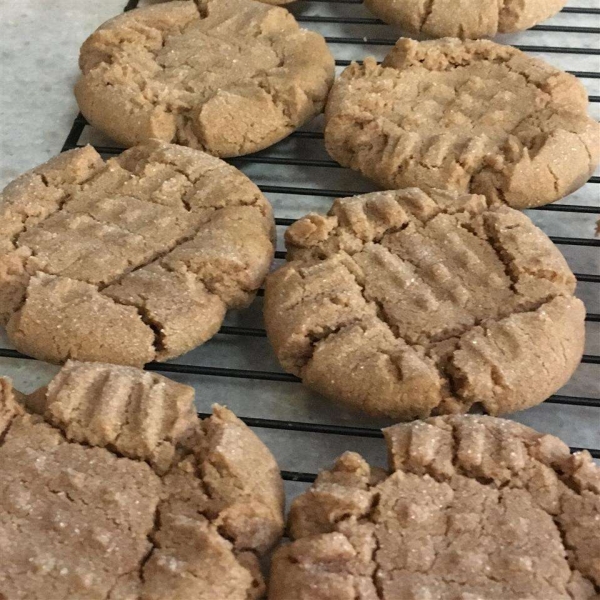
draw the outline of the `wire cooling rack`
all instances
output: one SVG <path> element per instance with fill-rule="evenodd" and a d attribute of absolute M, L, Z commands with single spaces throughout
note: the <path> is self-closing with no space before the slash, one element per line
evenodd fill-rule
<path fill-rule="evenodd" d="M 315 472 L 327 465 L 344 450 L 356 450 L 375 463 L 385 463 L 380 425 L 389 424 L 350 413 L 308 392 L 295 377 L 282 371 L 271 352 L 262 323 L 262 289 L 255 303 L 245 311 L 229 314 L 218 335 L 203 346 L 171 362 L 147 364 L 147 369 L 165 374 L 196 387 L 199 416 L 205 416 L 212 401 L 227 404 L 269 444 L 280 464 L 291 497 L 315 478 Z M 600 266 L 599 240 L 593 237 L 595 222 L 600 215 L 600 176 L 596 173 L 581 190 L 557 203 L 528 211 L 532 219 L 549 235 L 565 255 L 578 278 L 578 294 L 586 304 L 586 351 L 581 365 L 568 385 L 540 406 L 511 416 L 516 420 L 562 437 L 574 450 L 587 448 L 596 459 L 600 458 Z M 254 180 L 273 203 L 280 242 L 284 228 L 311 210 L 325 212 L 333 199 L 375 189 L 369 182 L 330 159 L 323 148 L 322 120 L 318 118 L 282 142 L 260 153 L 229 160 Z M 497 41 L 510 44 L 578 76 L 589 91 L 593 118 L 600 118 L 600 51 L 597 46 L 600 21 L 600 8 L 568 5 L 558 16 L 521 34 L 498 36 Z M 334 54 L 338 73 L 351 62 L 372 54 L 381 60 L 402 33 L 371 16 L 358 0 L 300 0 L 290 6 L 301 25 L 324 34 Z M 81 115 L 76 117 L 61 151 L 92 143 L 100 153 L 109 157 L 122 151 L 92 129 Z M 0 348 L 0 357 L 23 361 L 28 358 L 8 347 Z M 130 0 L 124 10 L 130 10 L 151 0 Z M 280 243 L 276 254 L 276 263 L 286 258 Z"/>

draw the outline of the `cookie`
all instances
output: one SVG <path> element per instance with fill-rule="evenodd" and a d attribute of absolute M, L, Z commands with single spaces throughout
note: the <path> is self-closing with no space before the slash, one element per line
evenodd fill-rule
<path fill-rule="evenodd" d="M 227 598 L 233 600 L 250 600 L 263 597 L 264 583 L 258 561 L 279 539 L 282 533 L 283 487 L 276 461 L 260 440 L 226 408 L 214 406 L 212 416 L 200 422 L 193 408 L 193 388 L 133 368 L 69 361 L 51 383 L 19 403 L 14 399 L 9 380 L 0 379 L 0 540 L 0 597 L 15 600 L 58 600 L 67 598 L 125 600 L 165 600 L 185 598 Z"/>
<path fill-rule="evenodd" d="M 104 162 L 93 148 L 87 147 L 67 152 L 16 179 L 4 190 L 0 204 L 0 320 L 18 351 L 51 362 L 62 362 L 69 358 L 139 366 L 153 360 L 162 361 L 182 354 L 211 338 L 218 331 L 227 309 L 248 306 L 267 273 L 274 253 L 272 238 L 274 229 L 271 207 L 255 185 L 235 168 L 201 151 L 152 141 Z"/>
<path fill-rule="evenodd" d="M 367 413 L 402 419 L 468 411 L 476 405 L 493 414 L 508 413 L 539 404 L 565 384 L 577 367 L 583 352 L 585 332 L 585 307 L 574 295 L 576 280 L 556 246 L 524 214 L 508 207 L 492 205 L 482 196 L 443 191 L 424 192 L 413 188 L 335 200 L 328 216 L 311 214 L 294 223 L 285 233 L 289 262 L 267 277 L 264 308 L 267 333 L 282 366 L 320 394 Z"/>
<path fill-rule="evenodd" d="M 415 186 L 427 190 L 435 188 L 485 194 L 490 200 L 517 208 L 539 206 L 558 200 L 583 185 L 592 174 L 600 159 L 600 125 L 587 115 L 587 94 L 576 78 L 512 48 L 487 41 L 462 42 L 455 39 L 424 42 L 401 39 L 379 67 L 373 59 L 348 67 L 333 86 L 326 109 L 325 143 L 330 155 L 342 164 L 360 172 L 388 190 Z"/>
<path fill-rule="evenodd" d="M 370 467 L 359 454 L 345 453 L 330 471 L 322 472 L 311 489 L 294 501 L 290 514 L 290 531 L 295 541 L 275 552 L 271 576 L 269 600 L 461 600 L 596 600 L 600 585 L 600 471 L 587 452 L 569 454 L 569 448 L 556 437 L 545 435 L 517 423 L 491 417 L 455 416 L 431 418 L 427 422 L 397 425 L 384 431 L 389 453 L 389 470 Z"/>
<path fill-rule="evenodd" d="M 365 0 L 366 7 L 387 23 L 399 25 L 405 30 L 413 34 L 424 34 L 434 38 L 447 37 L 470 38 L 492 37 L 499 33 L 510 33 L 526 30 L 558 13 L 567 4 L 566 0 L 526 0 L 503 2 L 482 2 L 478 0 Z"/>
<path fill-rule="evenodd" d="M 92 124 L 120 143 L 130 146 L 155 138 L 201 149 L 218 156 L 238 156 L 263 149 L 282 139 L 321 111 L 334 76 L 334 60 L 321 35 L 300 28 L 288 10 L 248 0 L 200 0 L 196 2 L 171 2 L 130 11 L 108 21 L 86 40 L 81 49 L 80 66 L 83 74 L 76 86 L 75 92 L 81 111 Z"/>

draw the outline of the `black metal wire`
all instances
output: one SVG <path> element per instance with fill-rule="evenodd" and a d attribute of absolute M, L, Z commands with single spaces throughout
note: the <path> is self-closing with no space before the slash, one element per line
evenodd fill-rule
<path fill-rule="evenodd" d="M 377 18 L 369 17 L 326 16 L 310 15 L 300 15 L 295 17 L 298 22 L 309 23 L 339 24 L 348 25 L 387 25 L 385 22 Z M 600 34 L 600 28 L 596 27 L 564 26 L 560 25 L 537 25 L 529 29 L 534 31 L 585 34 Z"/>
<path fill-rule="evenodd" d="M 384 436 L 380 428 L 357 427 L 309 423 L 310 422 L 287 421 L 271 419 L 248 417 L 240 417 L 243 422 L 250 427 L 312 433 L 327 434 L 344 436 L 361 437 L 377 439 L 382 439 Z M 198 417 L 204 419 L 210 417 L 210 413 L 199 412 Z"/>
<path fill-rule="evenodd" d="M 598 79 L 600 78 L 600 72 L 578 71 L 566 71 L 569 73 L 574 76 L 579 78 Z"/>
<path fill-rule="evenodd" d="M 316 189 L 290 186 L 270 185 L 259 185 L 260 190 L 265 193 L 276 193 L 293 195 L 310 196 L 341 198 L 365 193 L 364 191 L 354 190 Z M 567 212 L 587 214 L 600 214 L 600 206 L 596 207 L 583 205 L 555 204 L 551 204 L 538 207 L 533 207 L 529 210 L 557 212 Z"/>
<path fill-rule="evenodd" d="M 303 472 L 289 471 L 281 471 L 282 478 L 286 481 L 304 483 L 313 483 L 316 478 L 316 474 Z M 593 458 L 600 459 L 600 449 L 588 449 L 576 447 L 570 447 L 571 452 L 579 452 L 587 450 Z"/>
<path fill-rule="evenodd" d="M 600 15 L 600 9 L 595 8 L 581 7 L 564 7 L 560 12 L 568 14 L 589 14 Z M 299 2 L 303 2 L 308 4 L 313 3 L 343 4 L 362 4 L 362 0 L 299 0 Z"/>
<path fill-rule="evenodd" d="M 575 238 L 560 236 L 548 236 L 555 244 L 562 245 L 586 246 L 589 247 L 600 247 L 600 239 L 579 238 Z"/>
<path fill-rule="evenodd" d="M 329 168 L 343 168 L 340 164 L 333 160 L 329 159 L 304 159 L 266 156 L 260 153 L 243 156 L 227 159 L 233 164 L 239 163 L 240 164 L 249 163 L 295 166 L 305 166 Z M 104 154 L 117 154 L 123 151 L 121 148 L 106 147 L 96 147 L 99 153 Z M 593 176 L 586 182 L 595 184 L 600 183 L 600 176 Z"/>
<path fill-rule="evenodd" d="M 334 160 L 326 159 L 301 159 L 289 157 L 283 157 L 265 156 L 261 154 L 254 154 L 227 159 L 232 164 L 268 164 L 284 166 L 300 166 L 324 168 L 344 168 Z M 359 194 L 365 192 L 348 190 L 320 189 L 273 185 L 258 185 L 264 193 L 278 193 L 296 195 L 326 197 L 336 198 Z M 558 204 L 551 204 L 538 207 L 533 207 L 529 210 L 581 213 L 586 214 L 600 214 L 600 207 L 580 205 Z M 104 146 L 94 146 L 100 154 L 111 155 L 116 155 L 122 152 L 123 148 Z M 291 136 L 312 138 L 317 136 L 317 132 L 296 132 Z M 81 146 L 68 138 L 63 147 L 63 151 Z M 600 183 L 600 178 L 592 177 L 587 183 Z M 77 130 L 83 127 L 79 121 Z M 323 137 L 322 133 L 318 136 Z"/>
<path fill-rule="evenodd" d="M 575 273 L 575 276 L 578 281 L 583 282 L 596 283 L 600 283 L 600 275 L 590 274 L 583 274 Z M 284 251 L 275 251 L 275 259 L 281 260 L 285 260 L 287 253 Z"/>
<path fill-rule="evenodd" d="M 316 424 L 305 422 L 276 420 L 271 419 L 248 417 L 240 417 L 243 422 L 250 427 L 268 429 L 275 429 L 279 430 L 312 433 L 380 439 L 384 438 L 382 430 L 373 428 L 344 426 L 324 424 Z M 294 481 L 312 482 L 316 476 L 315 474 L 305 473 L 293 471 L 282 471 L 282 475 L 284 479 Z M 586 450 L 595 458 L 600 458 L 600 449 L 590 449 L 578 447 L 571 447 L 571 452 L 578 452 Z M 211 416 L 210 413 L 199 412 L 198 417 L 203 419 Z"/>
<path fill-rule="evenodd" d="M 316 478 L 316 474 L 310 473 L 281 470 L 281 476 L 284 481 L 296 482 L 305 483 L 313 483 Z"/>
<path fill-rule="evenodd" d="M 523 45 L 515 44 L 512 46 L 524 52 L 543 53 L 574 54 L 583 55 L 600 55 L 600 49 L 594 48 L 563 47 L 559 46 L 549 46 Z M 324 36 L 327 43 L 332 44 L 354 45 L 379 46 L 393 46 L 397 43 L 397 38 L 381 38 L 359 37 L 350 37 Z"/>
<path fill-rule="evenodd" d="M 245 164 L 249 163 L 260 164 L 266 164 L 288 166 L 300 166 L 324 168 L 333 168 L 338 169 L 345 168 L 336 161 L 329 159 L 302 159 L 290 157 L 278 157 L 265 155 L 265 150 L 258 153 L 226 159 L 232 164 Z M 95 148 L 100 154 L 109 155 L 119 155 L 124 149 L 119 147 L 107 146 L 95 146 Z M 294 132 L 289 137 L 295 137 L 313 139 L 323 139 L 323 133 L 319 132 Z M 80 144 L 74 143 L 68 138 L 62 151 L 82 146 Z M 600 183 L 600 176 L 591 176 L 587 183 L 591 183 L 595 184 Z M 346 190 L 341 193 L 343 194 L 353 193 Z M 79 127 L 83 128 L 80 122 L 77 122 Z M 338 193 L 334 191 L 330 193 Z"/>
<path fill-rule="evenodd" d="M 264 329 L 233 326 L 222 326 L 219 331 L 220 334 L 234 335 L 254 337 L 266 337 L 266 332 Z"/>
<path fill-rule="evenodd" d="M 61 153 L 62 152 L 76 148 L 80 145 L 78 143 L 84 129 L 87 124 L 86 120 L 80 115 L 77 116 L 82 118 L 76 118 L 68 135 L 61 149 Z"/>
<path fill-rule="evenodd" d="M 566 7 L 561 10 L 562 13 L 571 14 L 587 14 L 600 15 L 600 8 L 576 7 Z"/>
<path fill-rule="evenodd" d="M 596 283 L 600 283 L 600 277 L 599 275 L 591 274 L 583 274 L 575 273 L 576 278 L 581 282 Z"/>
<path fill-rule="evenodd" d="M 258 428 L 300 432 L 347 436 L 379 439 L 383 439 L 384 435 L 380 429 L 370 428 L 307 423 L 308 422 L 287 421 L 249 417 L 241 417 L 241 420 L 250 427 Z M 294 481 L 312 482 L 316 476 L 315 474 L 305 473 L 293 471 L 282 471 L 282 475 L 284 479 Z M 586 450 L 595 458 L 600 458 L 600 449 L 589 449 L 577 447 L 571 447 L 571 452 L 578 452 Z M 198 417 L 203 419 L 211 416 L 211 414 L 199 412 Z"/>
<path fill-rule="evenodd" d="M 562 236 L 548 236 L 555 244 L 562 245 L 587 246 L 590 247 L 600 247 L 600 239 L 566 237 Z M 277 217 L 275 219 L 276 225 L 284 226 L 288 226 L 294 223 L 298 219 Z M 585 278 L 592 278 L 588 281 L 596 282 L 595 275 L 587 274 L 580 275 Z"/>
<path fill-rule="evenodd" d="M 144 368 L 149 371 L 163 373 L 189 374 L 193 375 L 223 377 L 229 378 L 291 383 L 300 383 L 301 379 L 291 374 L 282 372 L 218 367 L 168 362 L 162 363 L 150 362 Z M 557 404 L 565 404 L 600 408 L 600 398 L 593 398 L 578 396 L 559 396 L 550 396 L 546 402 Z M 0 357 L 25 360 L 37 360 L 15 350 L 2 348 L 0 352 Z M 600 356 L 584 355 L 582 363 L 600 364 Z"/>
<path fill-rule="evenodd" d="M 579 78 L 600 79 L 600 72 L 576 71 L 565 71 Z M 354 60 L 346 59 L 335 59 L 335 67 L 346 67 L 353 63 L 353 62 L 360 63 L 362 59 L 352 59 Z"/>
<path fill-rule="evenodd" d="M 566 246 L 587 246 L 595 248 L 600 247 L 600 240 L 588 238 L 577 238 L 549 235 L 548 237 L 556 244 Z M 275 217 L 275 225 L 290 225 L 298 220 L 284 217 Z"/>

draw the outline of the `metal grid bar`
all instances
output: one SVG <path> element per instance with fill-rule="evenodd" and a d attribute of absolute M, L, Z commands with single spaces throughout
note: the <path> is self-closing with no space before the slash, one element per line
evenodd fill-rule
<path fill-rule="evenodd" d="M 298 22 L 311 23 L 337 24 L 352 25 L 378 25 L 387 26 L 387 24 L 378 18 L 360 17 L 342 17 L 303 15 L 295 17 Z M 600 34 L 600 28 L 594 27 L 563 26 L 549 25 L 537 25 L 529 29 L 535 31 L 572 33 L 589 34 Z"/>
<path fill-rule="evenodd" d="M 146 370 L 155 372 L 236 378 L 291 383 L 301 383 L 300 379 L 292 374 L 281 372 L 229 368 L 167 362 L 163 363 L 151 362 L 146 365 Z M 576 396 L 555 395 L 550 397 L 546 402 L 600 408 L 600 398 L 595 398 Z M 0 357 L 25 360 L 36 360 L 15 350 L 9 349 L 0 349 Z M 227 332 L 222 329 L 218 333 L 241 335 L 255 335 L 250 328 L 238 328 L 246 333 L 238 333 L 234 327 L 229 327 Z M 600 364 L 600 356 L 590 355 L 584 355 L 582 362 L 590 364 Z"/>
<path fill-rule="evenodd" d="M 264 155 L 264 150 L 256 154 L 236 157 L 227 160 L 233 164 L 242 164 L 246 163 L 265 164 L 292 166 L 300 166 L 342 169 L 342 165 L 335 161 L 330 159 L 308 159 L 285 157 L 277 157 Z M 99 153 L 109 155 L 119 155 L 123 150 L 123 148 L 108 146 L 94 146 Z M 290 137 L 307 137 L 322 138 L 324 134 L 316 132 L 294 132 L 297 134 L 310 134 L 305 136 L 291 134 Z M 588 183 L 600 183 L 600 177 L 594 176 L 588 180 Z M 68 144 L 68 148 L 82 147 L 78 144 L 72 145 Z"/>
<path fill-rule="evenodd" d="M 514 47 L 524 52 L 568 54 L 593 55 L 600 55 L 600 49 L 592 48 L 564 47 L 554 46 L 521 45 L 515 44 Z M 392 38 L 344 37 L 325 36 L 326 43 L 335 44 L 349 44 L 354 45 L 363 44 L 369 46 L 394 46 L 397 40 Z"/>
<path fill-rule="evenodd" d="M 246 417 L 241 420 L 250 427 L 281 430 L 288 431 L 303 432 L 359 437 L 365 437 L 379 439 L 383 439 L 383 433 L 378 429 L 329 425 L 324 425 L 293 421 L 286 421 L 258 418 Z M 294 481 L 298 482 L 311 483 L 315 480 L 317 475 L 313 473 L 290 471 L 281 471 L 282 478 L 287 481 Z M 600 458 L 600 450 L 593 449 L 589 451 L 593 458 Z M 208 413 L 198 413 L 199 418 L 206 418 L 211 415 Z M 576 447 L 571 447 L 571 452 L 577 452 L 584 449 Z"/>
<path fill-rule="evenodd" d="M 265 164 L 287 166 L 301 166 L 321 168 L 334 168 L 339 169 L 343 168 L 338 162 L 328 159 L 305 159 L 285 157 L 264 156 L 259 153 L 254 155 L 231 158 L 227 160 L 232 164 Z M 361 193 L 357 191 L 347 190 L 322 189 L 303 188 L 290 186 L 264 185 L 259 187 L 266 192 L 308 196 L 312 195 L 336 198 Z M 539 207 L 534 207 L 530 210 L 600 214 L 600 207 L 580 205 L 565 205 L 553 204 Z M 107 146 L 94 146 L 99 153 L 107 155 L 116 155 L 122 153 L 122 148 Z M 322 139 L 323 135 L 321 132 L 294 132 L 289 137 L 299 137 L 313 139 Z M 63 149 L 83 147 L 79 144 L 71 145 L 68 139 Z M 600 177 L 591 177 L 587 183 L 600 183 Z M 80 125 L 82 131 L 85 125 Z"/>
<path fill-rule="evenodd" d="M 555 244 L 562 245 L 586 246 L 593 247 L 600 247 L 600 239 L 581 238 L 558 236 L 548 236 Z M 294 223 L 297 219 L 285 218 L 275 218 L 276 225 L 288 226 Z M 594 278 L 595 275 L 582 274 L 583 277 L 589 277 Z M 315 194 L 311 189 L 311 195 Z M 596 282 L 593 278 L 591 282 Z"/>
<path fill-rule="evenodd" d="M 354 61 L 346 59 L 335 59 L 335 65 L 339 67 L 344 67 L 348 66 L 353 62 L 360 62 L 360 59 L 355 59 Z M 600 78 L 600 74 L 595 72 L 571 71 L 567 71 L 574 75 L 578 76 L 577 73 L 585 73 L 584 77 L 593 78 L 593 79 Z"/>
<path fill-rule="evenodd" d="M 581 7 L 564 7 L 561 12 L 565 13 L 578 14 L 589 14 L 600 15 L 600 9 L 595 8 Z M 299 0 L 314 3 L 342 4 L 350 4 L 354 5 L 361 4 L 363 0 Z"/>
<path fill-rule="evenodd" d="M 365 193 L 355 190 L 315 189 L 289 186 L 271 185 L 261 185 L 257 186 L 265 193 L 277 193 L 293 195 L 310 196 L 316 196 L 338 198 Z M 586 214 L 600 214 L 600 206 L 598 207 L 583 205 L 551 204 L 546 206 L 534 207 L 528 210 L 555 212 L 568 212 Z"/>
<path fill-rule="evenodd" d="M 299 384 L 299 379 L 291 374 L 280 372 L 205 366 L 169 362 L 148 364 L 145 369 L 165 373 L 173 373 Z M 382 438 L 380 429 L 249 417 L 240 417 L 251 427 L 323 434 L 375 438 Z M 252 156 L 240 157 L 229 162 L 236 164 L 262 164 L 330 168 L 340 168 L 339 164 L 332 160 L 276 157 L 260 154 Z M 341 197 L 355 194 L 359 191 L 328 189 L 316 189 L 278 185 L 261 185 L 262 192 L 298 196 Z M 384 24 L 377 18 L 301 16 L 296 20 L 308 23 L 328 23 L 374 25 Z M 600 398 L 577 396 L 554 395 L 545 402 L 552 404 L 600 408 Z M 515 46 L 524 51 L 595 55 L 600 55 L 600 49 L 568 48 L 552 46 Z M 61 151 L 80 147 L 80 139 L 87 123 L 82 115 L 77 115 Z M 600 215 L 600 207 L 577 205 L 555 204 L 534 209 L 548 211 Z M 261 328 L 230 326 L 221 326 L 220 335 L 266 338 L 266 331 Z M 328 41 L 333 44 L 392 45 L 396 40 L 346 37 L 328 37 Z M 575 34 L 600 34 L 600 28 L 540 25 L 533 30 L 549 32 L 567 32 Z M 595 247 L 600 246 L 600 240 L 574 237 L 550 237 L 556 244 Z M 284 480 L 311 483 L 316 474 L 294 471 L 281 471 Z M 573 14 L 600 15 L 600 9 L 570 7 L 563 9 L 562 13 Z M 323 132 L 299 131 L 293 133 L 292 137 L 307 139 L 323 139 Z M 0 348 L 0 357 L 34 360 L 14 350 Z M 596 284 L 600 283 L 600 275 L 580 273 L 576 275 L 578 281 Z M 360 4 L 363 0 L 307 0 L 313 3 Z M 600 73 L 584 71 L 571 71 L 575 76 L 593 79 L 600 79 Z M 600 355 L 584 355 L 582 363 L 596 365 L 600 364 Z M 95 147 L 102 154 L 114 155 L 122 151 L 118 147 Z M 278 217 L 275 224 L 288 227 L 296 219 Z M 586 318 L 587 322 L 600 322 L 600 314 L 588 313 Z M 135 8 L 139 0 L 128 0 L 125 11 Z M 600 458 L 600 449 L 587 448 L 594 458 Z M 350 60 L 336 60 L 336 65 L 343 66 L 350 64 Z M 600 177 L 594 176 L 587 183 L 600 184 Z M 285 252 L 276 252 L 276 259 L 285 259 Z M 591 96 L 592 102 L 600 102 L 600 96 Z M 265 294 L 261 288 L 257 296 Z M 209 416 L 199 412 L 200 417 Z M 576 452 L 582 448 L 571 448 Z"/>

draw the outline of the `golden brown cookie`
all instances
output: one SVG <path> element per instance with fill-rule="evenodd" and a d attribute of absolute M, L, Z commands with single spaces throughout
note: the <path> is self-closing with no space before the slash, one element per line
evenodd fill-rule
<path fill-rule="evenodd" d="M 600 471 L 587 452 L 570 454 L 567 446 L 557 438 L 510 421 L 489 417 L 453 416 L 394 426 L 384 431 L 389 452 L 389 470 L 371 468 L 359 454 L 345 453 L 330 471 L 322 472 L 311 489 L 294 501 L 290 514 L 290 532 L 296 541 L 278 550 L 273 559 L 269 600 L 522 600 L 596 600 L 600 589 Z"/>
<path fill-rule="evenodd" d="M 275 460 L 259 439 L 227 409 L 215 405 L 212 416 L 200 422 L 193 408 L 194 389 L 134 368 L 87 363 L 69 362 L 49 385 L 19 403 L 14 399 L 9 380 L 0 379 L 0 572 L 0 597 L 12 600 L 117 599 L 173 600 L 187 598 L 250 600 L 263 597 L 264 585 L 258 560 L 282 535 L 283 486 Z"/>
<path fill-rule="evenodd" d="M 576 78 L 514 48 L 485 41 L 462 42 L 456 39 L 424 42 L 401 39 L 379 67 L 373 59 L 348 67 L 334 85 L 326 109 L 325 143 L 330 155 L 343 165 L 359 171 L 388 190 L 414 186 L 427 190 L 435 188 L 485 194 L 490 200 L 517 208 L 537 206 L 556 201 L 584 184 L 597 166 L 600 156 L 600 125 L 587 115 L 588 94 Z"/>
<path fill-rule="evenodd" d="M 448 37 L 471 38 L 492 37 L 499 33 L 508 33 L 526 30 L 558 13 L 567 4 L 565 0 L 413 0 L 365 0 L 365 5 L 376 15 L 387 23 L 399 25 L 405 30 L 414 34 L 423 34 L 433 37 Z"/>
<path fill-rule="evenodd" d="M 582 358 L 585 333 L 585 307 L 574 295 L 576 280 L 556 246 L 522 213 L 506 206 L 490 205 L 483 196 L 438 191 L 424 192 L 414 188 L 335 200 L 328 216 L 311 214 L 294 223 L 285 233 L 289 262 L 267 277 L 265 296 L 265 320 L 268 336 L 284 369 L 301 377 L 304 384 L 325 396 L 369 413 L 405 419 L 443 413 L 465 412 L 477 404 L 491 414 L 509 413 L 540 403 L 566 383 Z"/>
<path fill-rule="evenodd" d="M 170 2 L 127 12 L 105 23 L 83 44 L 80 56 L 82 77 L 74 89 L 81 111 L 91 123 L 121 143 L 130 146 L 155 138 L 201 149 L 218 156 L 237 156 L 263 149 L 282 139 L 321 111 L 334 76 L 334 60 L 321 35 L 300 28 L 288 10 L 248 0 L 201 0 L 197 2 Z"/>
<path fill-rule="evenodd" d="M 16 179 L 6 187 L 0 200 L 0 323 L 6 325 L 10 339 L 21 352 L 56 363 L 71 358 L 140 366 L 152 360 L 164 360 L 184 353 L 212 337 L 219 329 L 227 309 L 248 306 L 267 273 L 274 253 L 272 238 L 274 227 L 271 206 L 253 183 L 234 167 L 198 150 L 152 141 L 104 162 L 93 148 L 87 147 L 67 152 Z"/>

